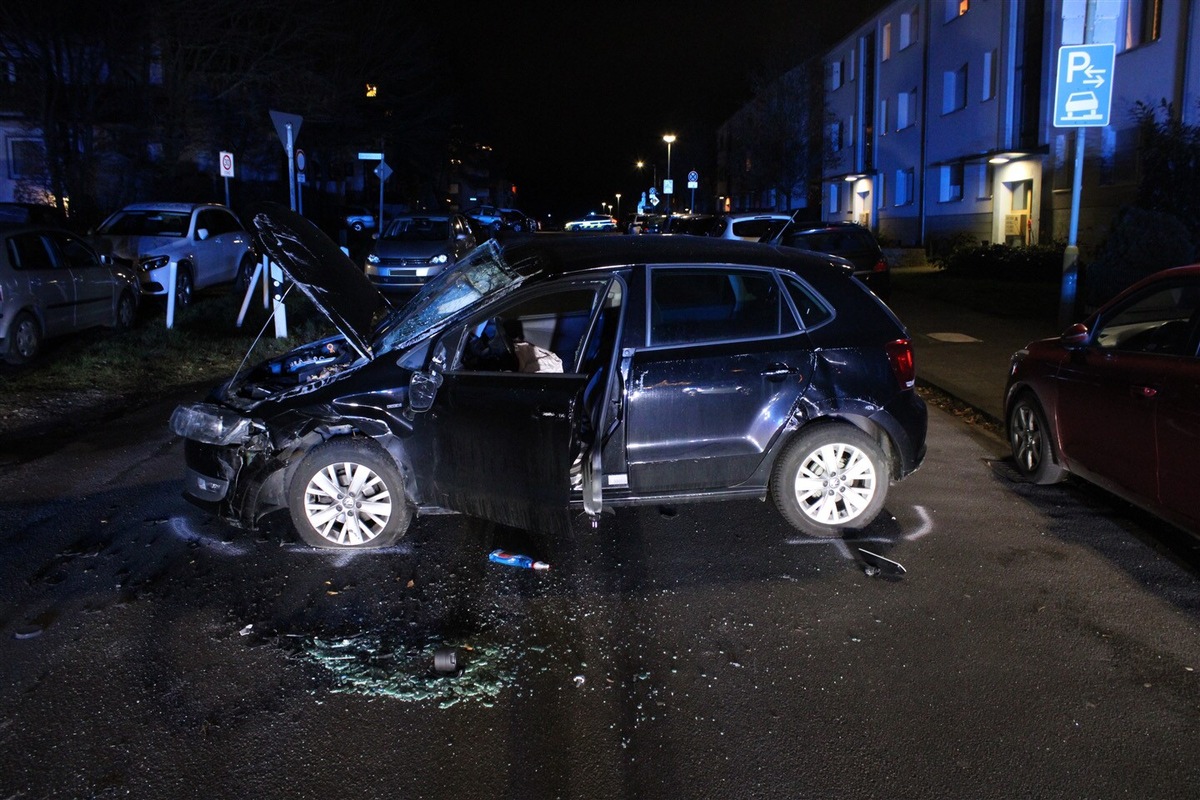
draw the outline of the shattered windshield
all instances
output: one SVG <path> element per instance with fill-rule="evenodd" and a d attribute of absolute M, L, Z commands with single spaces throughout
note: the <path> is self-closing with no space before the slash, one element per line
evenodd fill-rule
<path fill-rule="evenodd" d="M 478 305 L 484 298 L 519 284 L 522 278 L 521 273 L 507 262 L 499 245 L 492 239 L 472 251 L 452 268 L 441 273 L 433 279 L 407 304 L 383 323 L 376 335 L 376 352 L 382 352 L 406 346 L 427 332 L 439 327 L 464 310 Z"/>

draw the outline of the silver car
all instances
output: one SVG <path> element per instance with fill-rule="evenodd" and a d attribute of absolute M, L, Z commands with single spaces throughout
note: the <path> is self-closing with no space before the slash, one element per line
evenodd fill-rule
<path fill-rule="evenodd" d="M 248 285 L 255 263 L 250 251 L 250 238 L 239 219 L 227 207 L 211 204 L 169 203 L 140 203 L 128 206 L 108 217 L 95 232 L 110 248 L 115 263 L 138 268 L 142 294 L 165 297 L 171 284 L 170 264 L 176 264 L 175 301 L 177 307 L 189 306 L 194 291 L 232 281 L 239 290 Z"/>
<path fill-rule="evenodd" d="M 374 248 L 366 259 L 365 274 L 380 290 L 418 289 L 432 277 L 451 265 L 476 246 L 477 242 L 464 217 L 458 214 L 414 214 L 394 218 L 376 240 Z"/>
<path fill-rule="evenodd" d="M 105 263 L 98 254 L 81 239 L 65 230 L 46 226 L 0 226 L 0 354 L 9 364 L 23 364 L 36 357 L 45 338 L 66 334 L 97 326 L 128 328 L 133 324 L 138 300 L 138 280 L 133 270 Z"/>

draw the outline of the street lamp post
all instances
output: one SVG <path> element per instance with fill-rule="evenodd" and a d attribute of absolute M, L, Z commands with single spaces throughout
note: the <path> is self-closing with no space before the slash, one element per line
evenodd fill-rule
<path fill-rule="evenodd" d="M 671 168 L 671 146 L 676 140 L 675 134 L 665 134 L 662 138 L 667 145 L 667 165 L 666 182 L 671 182 L 671 191 L 668 195 L 667 206 L 667 211 L 669 215 L 671 212 L 673 196 L 673 186 Z"/>
<path fill-rule="evenodd" d="M 615 195 L 617 203 L 616 204 L 616 216 L 620 219 L 620 207 L 621 193 L 616 193 Z"/>

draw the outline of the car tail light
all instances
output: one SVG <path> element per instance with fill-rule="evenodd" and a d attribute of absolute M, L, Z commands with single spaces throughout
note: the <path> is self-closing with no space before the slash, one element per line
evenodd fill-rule
<path fill-rule="evenodd" d="M 894 374 L 902 389 L 912 389 L 915 384 L 915 369 L 913 353 L 911 342 L 906 339 L 899 339 L 886 344 L 885 348 Z"/>
<path fill-rule="evenodd" d="M 873 268 L 873 272 L 884 272 L 888 270 L 888 265 L 885 257 L 881 256 L 876 263 Z"/>

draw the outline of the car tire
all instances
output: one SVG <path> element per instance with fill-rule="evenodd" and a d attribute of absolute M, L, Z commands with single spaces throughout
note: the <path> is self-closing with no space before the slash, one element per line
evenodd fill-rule
<path fill-rule="evenodd" d="M 391 545 L 406 532 L 413 516 L 405 497 L 403 480 L 394 460 L 376 445 L 363 439 L 341 438 L 331 440 L 312 449 L 300 462 L 291 479 L 288 490 L 289 509 L 293 523 L 303 541 L 313 547 L 347 550 L 372 549 Z"/>
<path fill-rule="evenodd" d="M 175 304 L 176 310 L 186 308 L 190 306 L 193 298 L 194 288 L 194 278 L 190 266 L 182 264 L 178 268 L 176 277 L 175 296 Z"/>
<path fill-rule="evenodd" d="M 250 286 L 256 264 L 253 258 L 248 254 L 243 256 L 237 270 L 233 286 L 234 293 L 240 297 L 243 297 Z"/>
<path fill-rule="evenodd" d="M 1010 410 L 1008 417 L 1008 437 L 1016 469 L 1026 479 L 1036 484 L 1044 485 L 1056 483 L 1066 479 L 1066 470 L 1056 461 L 1056 451 L 1050 426 L 1039 402 L 1029 392 L 1019 396 Z"/>
<path fill-rule="evenodd" d="M 821 424 L 802 431 L 786 448 L 774 466 L 770 488 L 772 497 L 781 514 L 795 527 L 808 535 L 821 538 L 837 537 L 846 531 L 860 529 L 872 522 L 882 508 L 888 491 L 889 473 L 886 459 L 879 445 L 868 435 L 848 424 Z"/>
<path fill-rule="evenodd" d="M 4 357 L 7 363 L 14 365 L 23 365 L 34 359 L 41 350 L 42 340 L 42 332 L 39 324 L 35 317 L 28 312 L 19 312 L 14 318 L 9 327 L 8 347 Z"/>
<path fill-rule="evenodd" d="M 132 292 L 128 290 L 124 290 L 118 298 L 115 313 L 113 326 L 116 330 L 121 331 L 127 330 L 133 327 L 135 321 L 137 305 L 136 300 Z"/>

